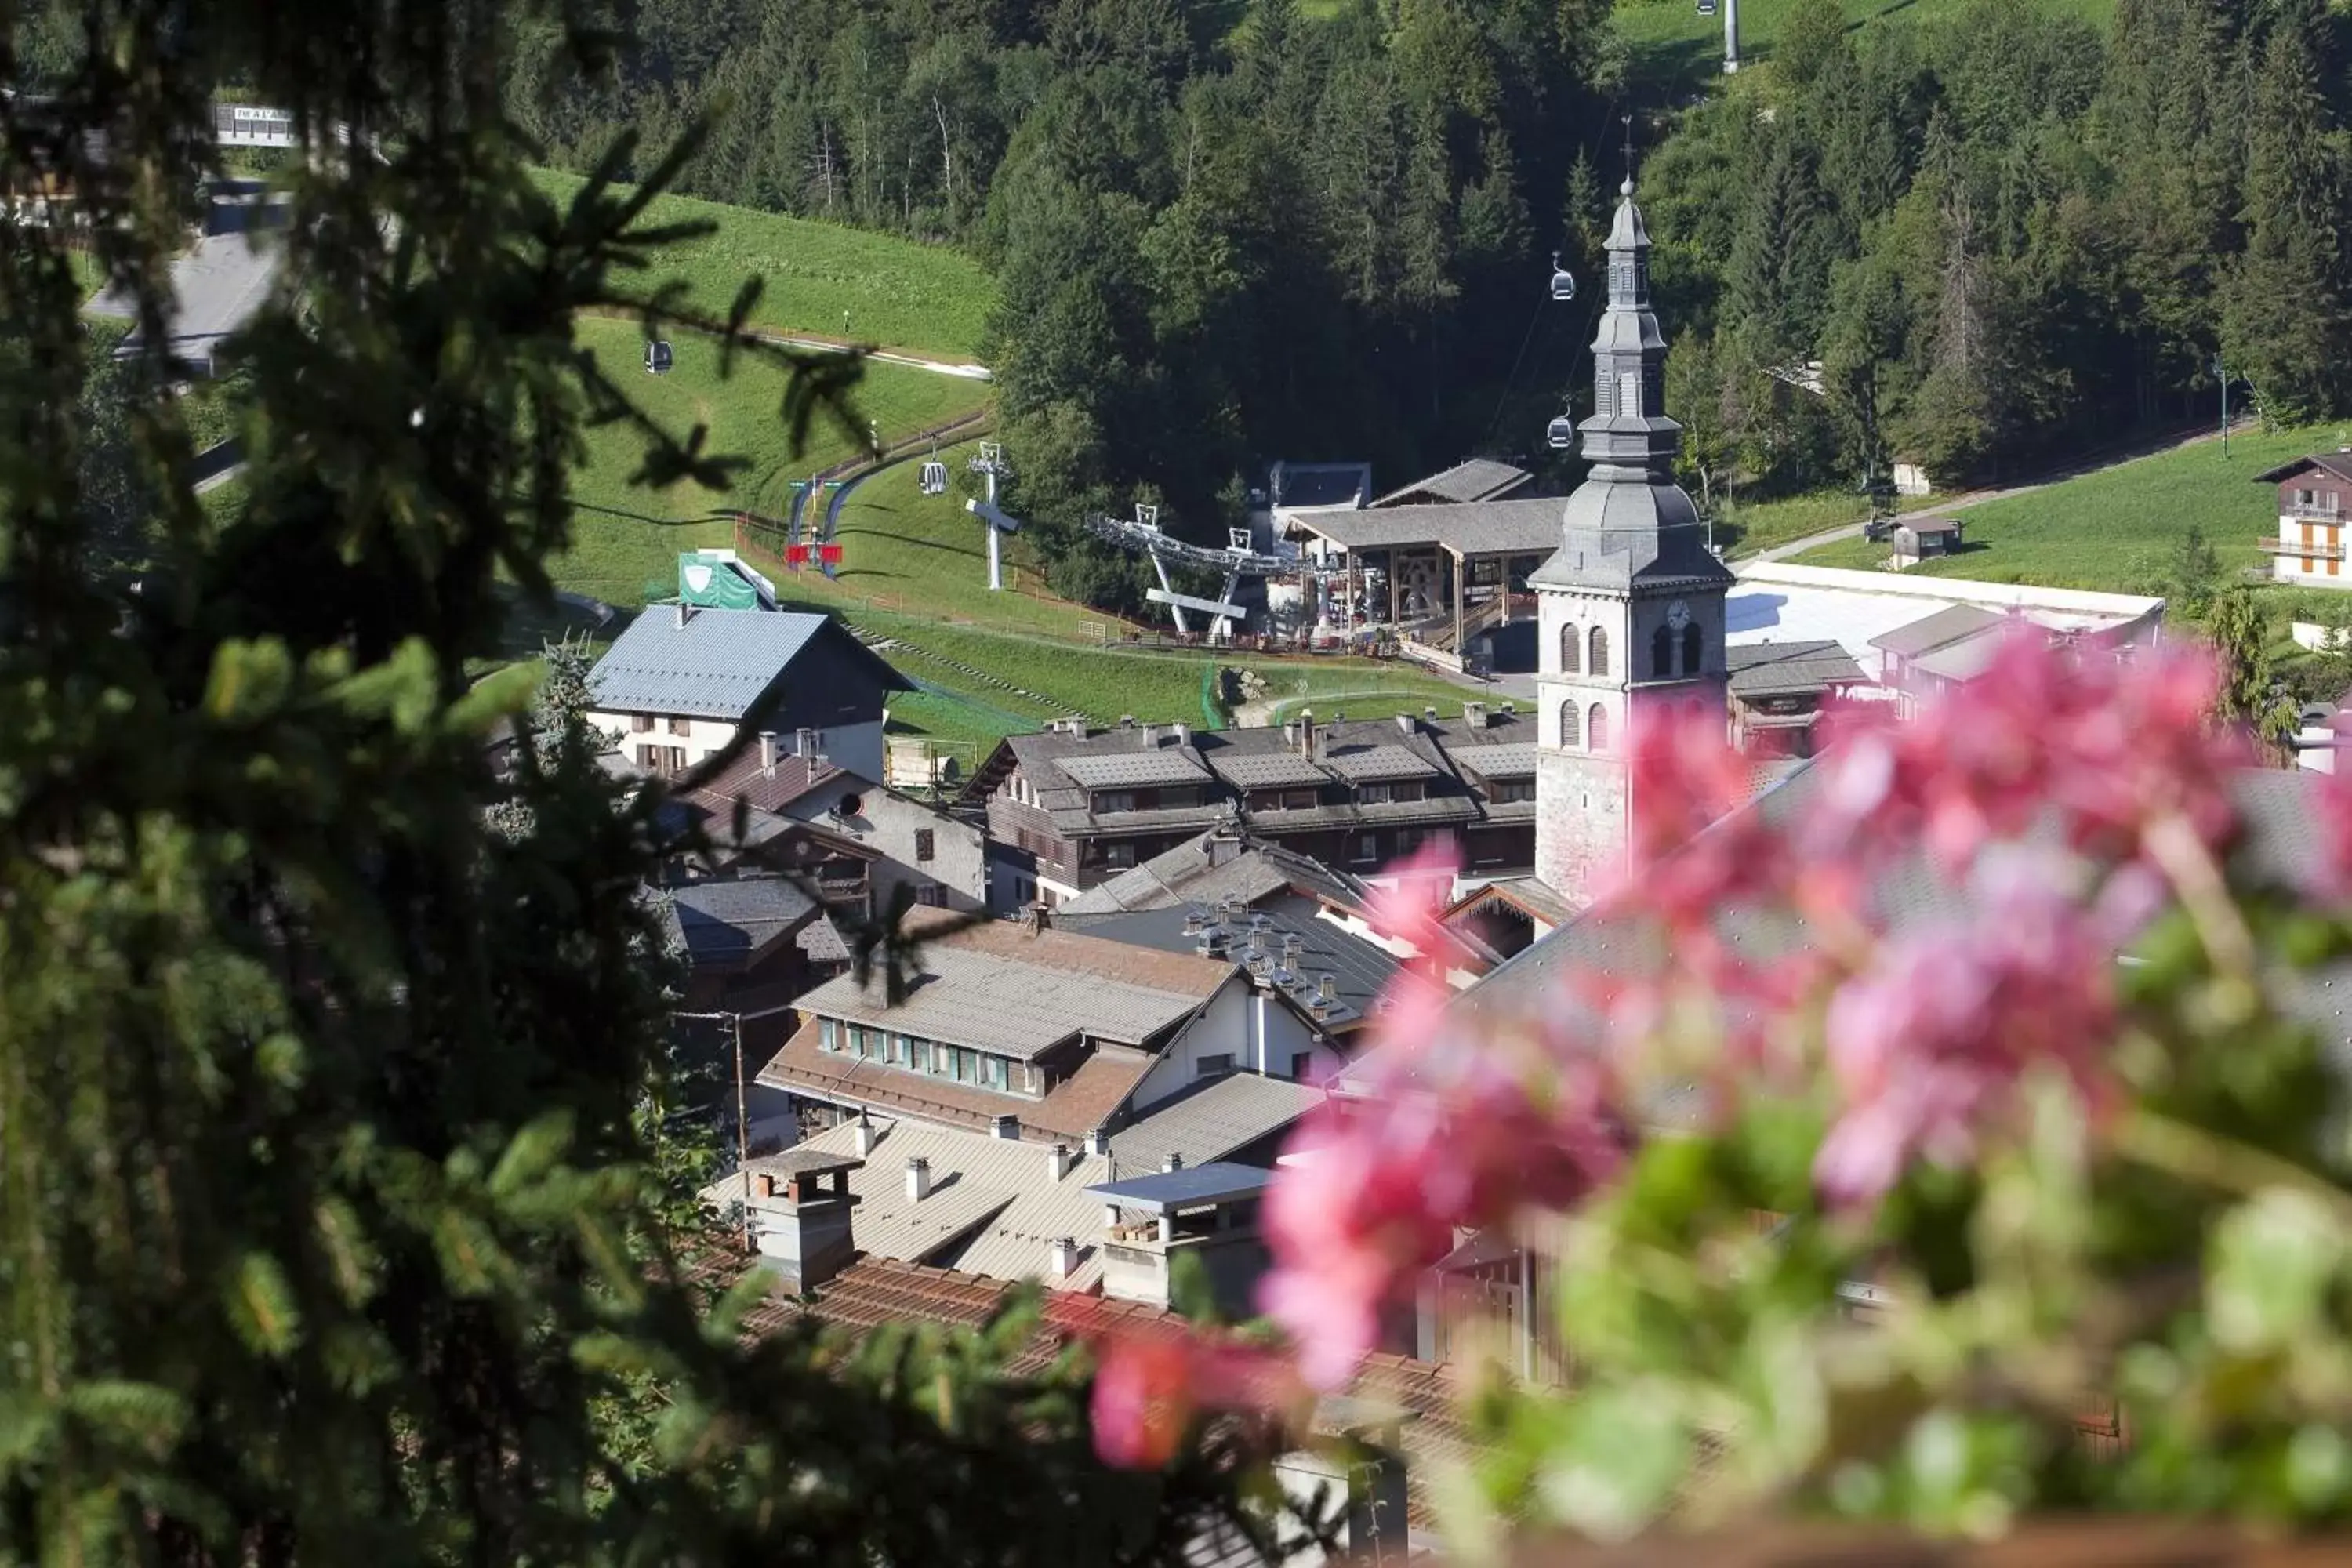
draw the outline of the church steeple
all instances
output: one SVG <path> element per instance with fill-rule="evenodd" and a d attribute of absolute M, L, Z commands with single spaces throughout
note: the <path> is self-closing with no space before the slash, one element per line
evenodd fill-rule
<path fill-rule="evenodd" d="M 1649 300 L 1650 240 L 1635 198 L 1629 144 L 1627 172 L 1609 237 L 1605 306 L 1593 343 L 1594 412 L 1579 426 L 1590 473 L 1563 506 L 1561 548 L 1530 576 L 1539 610 L 1538 730 L 1536 867 L 1538 878 L 1566 897 L 1581 897 L 1622 862 L 1637 802 L 1624 763 L 1632 727 L 1669 710 L 1722 716 L 1726 709 L 1725 596 L 1733 574 L 1706 547 L 1695 507 L 1672 477 L 1682 428 L 1664 410 L 1664 338 Z"/>

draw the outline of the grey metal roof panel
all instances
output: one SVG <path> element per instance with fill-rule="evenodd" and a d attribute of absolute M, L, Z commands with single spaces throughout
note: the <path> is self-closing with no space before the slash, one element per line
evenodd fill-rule
<path fill-rule="evenodd" d="M 1202 1083 L 1160 1104 L 1110 1139 L 1114 1172 L 1159 1172 L 1171 1155 L 1181 1155 L 1189 1164 L 1213 1163 L 1289 1127 L 1324 1100 L 1323 1090 L 1311 1085 L 1251 1072 L 1238 1072 Z"/>
<path fill-rule="evenodd" d="M 1344 778 L 1356 783 L 1435 777 L 1443 771 L 1416 750 L 1403 745 L 1383 744 L 1359 748 L 1335 749 L 1324 757 L 1323 765 Z"/>
<path fill-rule="evenodd" d="M 1288 961 L 1297 984 L 1289 990 L 1294 1000 L 1305 1002 L 1324 974 L 1334 977 L 1340 1012 L 1330 1020 L 1336 1025 L 1370 1013 L 1376 1000 L 1396 983 L 1401 971 L 1396 956 L 1331 921 L 1318 918 L 1319 903 L 1314 899 L 1294 895 L 1251 907 L 1244 918 L 1219 930 L 1228 938 L 1224 958 L 1244 963 L 1254 940 L 1261 952 L 1284 962 L 1284 938 L 1297 939 L 1297 953 Z M 1202 898 L 1188 904 L 1129 914 L 1087 925 L 1087 935 L 1168 952 L 1197 952 L 1201 937 L 1185 930 L 1189 916 L 1214 924 L 1217 905 Z"/>
<path fill-rule="evenodd" d="M 1207 782 L 1211 775 L 1189 749 L 1172 748 L 1147 752 L 1066 757 L 1056 764 L 1066 775 L 1088 789 Z"/>
<path fill-rule="evenodd" d="M 878 973 L 861 984 L 854 973 L 839 975 L 798 999 L 801 1011 L 1024 1060 L 1076 1036 L 1139 1045 L 1184 1018 L 1213 994 L 1224 977 L 1204 964 L 1200 973 L 1214 983 L 1167 989 L 1068 965 L 1024 961 L 1010 954 L 944 940 L 926 942 L 919 951 L 919 970 L 903 1000 L 892 1006 Z M 1064 944 L 1086 940 L 1073 933 L 1055 933 Z"/>
<path fill-rule="evenodd" d="M 1288 751 L 1235 753 L 1223 749 L 1208 752 L 1208 765 L 1215 773 L 1235 786 L 1243 789 L 1295 784 L 1320 784 L 1329 782 L 1330 774 L 1308 759 Z"/>
<path fill-rule="evenodd" d="M 1402 487 L 1369 503 L 1375 508 L 1392 507 L 1404 497 L 1425 493 L 1451 502 L 1475 502 L 1496 499 L 1528 483 L 1532 477 L 1528 471 L 1505 462 L 1474 458 Z"/>
<path fill-rule="evenodd" d="M 1377 509 L 1295 516 L 1293 523 L 1349 550 L 1442 545 L 1462 553 L 1543 553 L 1559 544 L 1563 501 L 1559 498 L 1517 498 L 1473 502 L 1397 506 Z"/>
<path fill-rule="evenodd" d="M 1911 658 L 2006 623 L 2003 613 L 1971 605 L 1951 605 L 1917 620 L 1869 639 L 1869 646 L 1897 657 Z"/>
<path fill-rule="evenodd" d="M 1219 1162 L 1094 1184 L 1086 1189 L 1108 1204 L 1157 1213 L 1183 1206 L 1231 1201 L 1258 1195 L 1273 1182 L 1273 1173 L 1265 1168 Z"/>
<path fill-rule="evenodd" d="M 725 720 L 740 719 L 781 676 L 795 657 L 829 625 L 826 616 L 756 610 L 700 609 L 682 621 L 669 610 L 656 608 L 639 613 L 589 673 L 589 689 L 595 707 L 609 711 L 667 713 Z"/>

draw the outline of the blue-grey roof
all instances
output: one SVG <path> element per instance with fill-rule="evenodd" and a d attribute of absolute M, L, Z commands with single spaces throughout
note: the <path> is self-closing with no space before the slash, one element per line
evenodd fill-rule
<path fill-rule="evenodd" d="M 1082 928 L 1087 935 L 1169 952 L 1196 952 L 1205 933 L 1224 938 L 1220 955 L 1248 963 L 1258 953 L 1275 961 L 1266 977 L 1303 1007 L 1312 1004 L 1323 975 L 1334 978 L 1337 1004 L 1325 1019 L 1334 1028 L 1354 1025 L 1371 1015 L 1375 1003 L 1395 979 L 1400 966 L 1394 955 L 1332 921 L 1318 919 L 1314 900 L 1291 896 L 1258 901 L 1230 926 L 1218 925 L 1214 904 L 1181 903 L 1089 921 Z M 1297 937 L 1299 945 L 1295 965 L 1286 968 L 1286 937 Z M 1187 923 L 1196 919 L 1203 923 L 1203 931 L 1188 931 Z"/>
<path fill-rule="evenodd" d="M 788 879 L 766 877 L 686 883 L 668 890 L 677 924 L 692 959 L 698 963 L 721 963 L 748 958 L 812 912 L 814 902 Z"/>
<path fill-rule="evenodd" d="M 610 711 L 651 712 L 723 720 L 740 720 L 830 621 L 823 615 L 753 610 L 697 609 L 681 622 L 674 608 L 659 605 L 638 615 L 589 674 L 590 691 L 598 708 Z"/>
<path fill-rule="evenodd" d="M 1259 1167 L 1220 1162 L 1087 1186 L 1087 1191 L 1119 1207 L 1156 1212 L 1257 1196 L 1272 1181 L 1274 1173 Z"/>

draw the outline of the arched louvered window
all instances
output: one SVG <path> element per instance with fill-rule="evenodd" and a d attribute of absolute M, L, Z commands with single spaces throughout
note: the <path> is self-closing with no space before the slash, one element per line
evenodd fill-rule
<path fill-rule="evenodd" d="M 1597 626 L 1591 629 L 1589 643 L 1588 673 L 1596 676 L 1606 676 L 1610 673 L 1608 636 L 1605 629 Z"/>
<path fill-rule="evenodd" d="M 1587 712 L 1586 739 L 1589 749 L 1596 752 L 1605 752 L 1609 749 L 1608 713 L 1601 704 L 1593 704 Z"/>
<path fill-rule="evenodd" d="M 1562 626 L 1559 632 L 1560 673 L 1574 674 L 1580 671 L 1580 637 L 1579 629 L 1573 623 Z"/>
<path fill-rule="evenodd" d="M 1673 645 L 1671 630 L 1662 624 L 1654 629 L 1652 639 L 1652 674 L 1654 678 L 1663 679 L 1672 677 Z"/>
<path fill-rule="evenodd" d="M 1563 703 L 1560 711 L 1560 736 L 1559 744 L 1564 748 L 1574 748 L 1580 744 L 1579 709 L 1573 700 Z"/>
<path fill-rule="evenodd" d="M 1702 671 L 1704 643 L 1702 628 L 1695 622 L 1685 627 L 1682 636 L 1682 655 L 1683 675 L 1695 677 Z"/>

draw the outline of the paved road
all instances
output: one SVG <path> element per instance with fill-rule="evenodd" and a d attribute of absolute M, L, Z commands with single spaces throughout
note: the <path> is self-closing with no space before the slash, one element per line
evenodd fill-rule
<path fill-rule="evenodd" d="M 1998 500 L 2035 491 L 2097 469 L 2167 451 L 2179 449 L 2219 439 L 2219 431 L 2201 428 L 2198 433 L 2185 436 L 2177 433 L 2150 441 L 2141 440 L 2109 448 L 2106 452 L 2049 472 L 2032 480 L 2010 486 L 1965 492 L 1921 510 L 1903 514 L 1903 521 L 1917 521 L 1938 518 Z M 1819 546 L 1861 537 L 1864 525 L 1858 522 L 1806 535 L 1732 562 L 1735 572 L 1748 563 L 1785 561 Z M 2253 420 L 2233 421 L 2232 431 L 2251 428 Z"/>
<path fill-rule="evenodd" d="M 992 370 L 976 363 L 944 361 L 893 350 L 868 349 L 866 357 L 872 362 L 908 367 L 961 379 L 992 382 Z M 766 334 L 758 334 L 761 341 L 782 346 L 818 351 L 848 352 L 854 345 L 841 340 L 804 335 Z"/>

